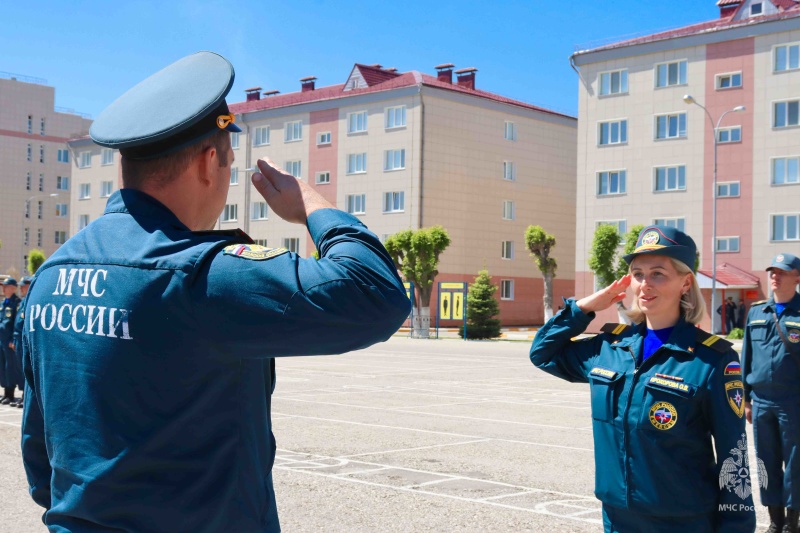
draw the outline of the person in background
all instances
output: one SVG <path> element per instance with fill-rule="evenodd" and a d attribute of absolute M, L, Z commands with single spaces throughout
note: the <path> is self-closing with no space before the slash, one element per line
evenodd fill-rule
<path fill-rule="evenodd" d="M 739 299 L 737 307 L 737 314 L 736 327 L 743 329 L 745 323 L 745 319 L 747 315 L 747 308 L 744 303 L 743 299 Z"/>
<path fill-rule="evenodd" d="M 567 306 L 539 330 L 530 349 L 530 360 L 540 369 L 568 381 L 590 384 L 596 471 L 595 494 L 602 501 L 604 530 L 613 533 L 658 533 L 753 532 L 756 524 L 749 478 L 740 364 L 731 344 L 696 327 L 705 314 L 705 305 L 693 272 L 697 246 L 689 236 L 674 228 L 654 224 L 641 231 L 634 252 L 623 257 L 629 265 L 629 273 L 608 287 L 578 300 L 566 300 Z M 606 324 L 599 335 L 574 341 L 587 327 L 597 313 L 624 299 L 629 286 L 634 294 L 630 312 L 634 325 Z"/>
<path fill-rule="evenodd" d="M 31 277 L 27 276 L 21 278 L 19 288 L 21 298 L 17 306 L 16 315 L 14 326 L 12 348 L 15 352 L 16 356 L 16 363 L 18 368 L 16 385 L 22 391 L 24 391 L 24 380 L 22 370 L 22 356 L 20 348 L 22 332 L 24 321 L 24 311 L 25 299 L 31 283 Z M 22 395 L 14 403 L 10 404 L 18 408 L 22 408 L 24 403 L 24 399 Z"/>
<path fill-rule="evenodd" d="M 798 533 L 798 519 L 800 515 L 800 404 L 800 295 L 797 290 L 800 279 L 800 258 L 788 253 L 776 255 L 767 270 L 772 298 L 752 304 L 747 318 L 742 347 L 742 354 L 746 418 L 753 426 L 757 458 L 765 464 L 761 481 L 761 501 L 768 509 L 770 520 L 769 533 Z"/>
<path fill-rule="evenodd" d="M 2 282 L 3 300 L 0 309 L 0 385 L 3 389 L 3 396 L 0 400 L 0 405 L 16 406 L 17 401 L 15 393 L 17 386 L 22 382 L 21 373 L 21 368 L 18 363 L 18 358 L 14 348 L 14 326 L 18 305 L 20 300 L 16 293 L 18 284 L 16 279 L 9 277 Z"/>

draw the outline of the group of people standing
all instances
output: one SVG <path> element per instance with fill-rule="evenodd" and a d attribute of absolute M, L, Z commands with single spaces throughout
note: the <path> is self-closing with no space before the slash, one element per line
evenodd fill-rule
<path fill-rule="evenodd" d="M 738 305 L 735 303 L 733 297 L 730 296 L 717 308 L 716 313 L 722 317 L 724 309 L 724 321 L 725 327 L 723 333 L 729 335 L 734 328 L 739 328 L 743 329 L 745 324 L 745 319 L 747 315 L 747 309 L 742 299 L 739 298 Z"/>
<path fill-rule="evenodd" d="M 24 318 L 24 301 L 31 282 L 31 277 L 23 277 L 18 284 L 15 278 L 8 277 L 2 282 L 3 298 L 2 307 L 0 311 L 0 384 L 2 390 L 2 397 L 0 397 L 0 406 L 7 406 L 19 408 L 23 408 L 23 397 L 16 398 L 16 389 L 24 390 L 24 382 L 21 355 L 17 349 L 20 343 Z M 18 287 L 21 295 L 16 295 Z"/>

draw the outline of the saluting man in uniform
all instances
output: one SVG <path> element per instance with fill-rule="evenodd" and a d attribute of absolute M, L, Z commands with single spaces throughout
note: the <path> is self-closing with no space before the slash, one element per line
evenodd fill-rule
<path fill-rule="evenodd" d="M 18 284 L 14 278 L 7 278 L 2 285 L 4 299 L 0 311 L 0 384 L 3 388 L 3 397 L 0 401 L 0 405 L 16 405 L 15 391 L 17 386 L 22 383 L 21 374 L 21 369 L 18 363 L 18 358 L 13 347 L 14 324 L 18 305 L 20 300 L 16 293 Z"/>
<path fill-rule="evenodd" d="M 628 274 L 608 287 L 580 300 L 565 300 L 566 307 L 543 326 L 536 335 L 529 355 L 536 367 L 565 380 L 590 384 L 596 471 L 595 495 L 602 501 L 605 532 L 614 533 L 751 533 L 756 525 L 750 482 L 740 364 L 731 344 L 696 327 L 705 313 L 705 305 L 693 272 L 697 246 L 689 236 L 674 228 L 654 224 L 641 232 L 634 252 L 623 257 L 630 267 Z M 596 313 L 622 300 L 629 285 L 634 293 L 630 314 L 635 325 L 606 324 L 598 336 L 572 341 L 587 328 Z"/>
<path fill-rule="evenodd" d="M 771 522 L 769 532 L 797 533 L 800 507 L 800 395 L 800 295 L 796 292 L 800 279 L 800 259 L 792 254 L 778 254 L 767 269 L 772 298 L 752 304 L 747 319 L 743 342 L 742 353 L 746 415 L 747 421 L 753 423 L 757 457 L 765 464 L 765 478 L 761 483 L 761 502 L 768 507 Z"/>
<path fill-rule="evenodd" d="M 342 353 L 388 339 L 406 319 L 411 306 L 391 259 L 379 239 L 356 218 L 336 209 L 306 184 L 261 159 L 252 183 L 278 216 L 307 227 L 321 258 L 304 260 L 286 250 L 258 246 L 242 231 L 212 231 L 225 205 L 233 156 L 229 135 L 240 130 L 224 99 L 235 80 L 229 61 L 212 52 L 199 52 L 177 61 L 133 87 L 102 112 L 89 131 L 95 144 L 120 150 L 123 187 L 109 198 L 104 215 L 70 239 L 38 271 L 27 296 L 22 344 L 26 384 L 22 450 L 32 498 L 45 509 L 42 521 L 57 531 L 200 532 L 275 532 L 280 530 L 271 473 L 276 449 L 270 416 L 276 357 Z"/>
<path fill-rule="evenodd" d="M 25 300 L 32 278 L 28 276 L 21 277 L 19 286 L 20 294 L 20 299 L 17 306 L 16 315 L 14 325 L 12 349 L 14 349 L 16 356 L 16 361 L 18 370 L 17 375 L 17 382 L 16 386 L 22 391 L 24 391 L 24 380 L 22 370 L 22 355 L 20 347 L 21 343 L 22 332 L 24 321 L 24 310 Z M 19 408 L 23 408 L 23 397 L 21 397 L 12 404 Z"/>

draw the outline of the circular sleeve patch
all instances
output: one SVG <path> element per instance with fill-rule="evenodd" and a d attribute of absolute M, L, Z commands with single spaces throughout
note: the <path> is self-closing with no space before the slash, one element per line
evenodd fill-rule
<path fill-rule="evenodd" d="M 667 402 L 657 402 L 651 407 L 649 415 L 650 420 L 653 426 L 660 430 L 667 430 L 673 427 L 677 421 L 677 412 L 673 405 Z"/>

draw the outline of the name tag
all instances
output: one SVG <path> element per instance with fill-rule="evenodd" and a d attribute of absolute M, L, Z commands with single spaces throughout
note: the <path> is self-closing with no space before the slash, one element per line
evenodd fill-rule
<path fill-rule="evenodd" d="M 760 320 L 752 320 L 748 323 L 749 325 L 762 324 L 766 323 L 766 320 L 762 319 L 758 319 Z"/>
<path fill-rule="evenodd" d="M 694 391 L 694 387 L 682 382 L 670 379 L 666 379 L 662 377 L 654 376 L 649 379 L 648 385 L 664 390 L 677 393 L 685 396 L 689 396 Z"/>
<path fill-rule="evenodd" d="M 595 367 L 590 371 L 590 375 L 605 378 L 610 380 L 615 378 L 618 373 L 614 371 L 600 367 Z"/>

